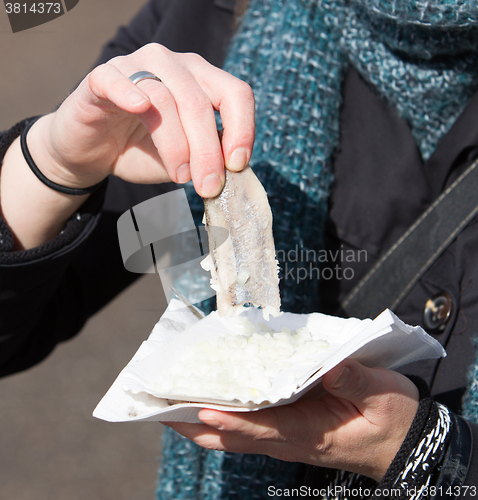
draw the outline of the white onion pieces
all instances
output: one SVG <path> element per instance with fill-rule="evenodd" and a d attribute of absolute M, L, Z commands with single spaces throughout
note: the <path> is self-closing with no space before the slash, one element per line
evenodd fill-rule
<path fill-rule="evenodd" d="M 244 317 L 230 318 L 237 327 L 238 335 L 221 335 L 214 341 L 203 341 L 185 352 L 167 375 L 152 383 L 155 393 L 175 399 L 180 399 L 186 396 L 194 400 L 206 398 L 247 401 L 265 399 L 273 383 L 282 382 L 289 384 L 295 380 L 298 370 L 317 364 L 317 359 L 323 359 L 325 352 L 330 347 L 327 341 L 313 339 L 308 329 L 304 327 L 292 331 L 286 327 L 282 327 L 282 331 L 276 333 L 260 322 L 257 326 Z"/>

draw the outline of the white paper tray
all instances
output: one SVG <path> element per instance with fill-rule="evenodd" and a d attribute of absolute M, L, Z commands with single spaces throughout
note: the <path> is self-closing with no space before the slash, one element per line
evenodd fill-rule
<path fill-rule="evenodd" d="M 274 330 L 280 331 L 282 325 L 294 329 L 305 326 L 312 332 L 319 332 L 319 338 L 328 340 L 332 345 L 331 353 L 315 367 L 302 374 L 301 379 L 282 397 L 272 394 L 268 401 L 252 403 L 230 402 L 170 403 L 168 399 L 154 397 L 144 392 L 136 394 L 122 389 L 134 380 L 147 386 L 148 379 L 156 375 L 151 372 L 159 366 L 164 370 L 179 351 L 206 339 L 213 339 L 220 332 L 227 331 L 228 320 L 220 317 L 213 313 L 199 323 L 197 316 L 177 300 L 173 300 L 152 332 L 147 341 L 143 342 L 136 354 L 120 374 L 94 411 L 93 417 L 113 422 L 143 420 L 154 421 L 171 421 L 199 423 L 197 415 L 200 409 L 207 408 L 231 411 L 254 411 L 262 408 L 292 403 L 317 384 L 323 375 L 347 357 L 355 359 L 367 366 L 393 369 L 417 360 L 447 356 L 441 344 L 419 328 L 406 325 L 390 311 L 386 310 L 374 320 L 343 319 L 316 313 L 305 315 L 286 313 L 276 318 L 271 318 L 268 323 Z M 245 313 L 253 323 L 265 322 L 260 311 L 249 308 Z"/>

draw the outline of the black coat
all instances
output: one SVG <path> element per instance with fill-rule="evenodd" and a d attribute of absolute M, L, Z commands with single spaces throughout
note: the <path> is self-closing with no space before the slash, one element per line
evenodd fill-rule
<path fill-rule="evenodd" d="M 367 257 L 345 264 L 353 271 L 353 279 L 343 279 L 325 283 L 330 311 L 356 282 L 478 153 L 478 95 L 474 97 L 427 163 L 422 160 L 408 126 L 363 81 L 355 70 L 350 69 L 345 82 L 341 129 L 341 141 L 336 163 L 336 182 L 332 198 L 328 234 L 328 248 L 365 250 Z M 77 334 L 84 322 L 138 276 L 124 270 L 117 239 L 116 221 L 121 214 L 133 206 L 164 191 L 169 186 L 133 185 L 112 177 L 105 192 L 95 193 L 69 222 L 61 235 L 41 248 L 20 252 L 11 252 L 13 240 L 6 223 L 0 222 L 0 375 L 7 375 L 30 367 L 48 355 L 56 344 Z M 425 305 L 428 299 L 446 291 L 453 301 L 453 309 L 445 330 L 435 336 L 447 349 L 448 357 L 439 361 L 426 361 L 407 367 L 402 371 L 420 375 L 430 386 L 435 398 L 459 413 L 469 367 L 477 359 L 472 340 L 478 331 L 478 251 L 478 224 L 474 218 L 425 274 L 395 312 L 408 324 L 422 324 Z M 114 39 L 106 45 L 98 64 L 118 55 L 129 53 L 150 42 L 159 42 L 172 50 L 197 52 L 215 65 L 221 66 L 234 23 L 234 0 L 151 0 L 140 12 L 127 28 L 120 28 Z M 477 426 L 472 425 L 475 447 L 466 485 L 478 485 L 478 441 Z M 22 122 L 0 136 L 0 157 L 23 127 Z"/>

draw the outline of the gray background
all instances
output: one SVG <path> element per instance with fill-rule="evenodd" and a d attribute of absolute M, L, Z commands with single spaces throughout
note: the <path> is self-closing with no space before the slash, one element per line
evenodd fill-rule
<path fill-rule="evenodd" d="M 77 338 L 59 346 L 47 360 L 29 371 L 0 380 L 0 499 L 17 500 L 153 500 L 159 456 L 160 424 L 150 423 L 112 424 L 93 419 L 91 413 L 114 379 L 149 333 L 166 305 L 157 275 L 148 275 L 137 282 L 91 320 Z M 144 2 L 140 0 L 80 0 L 79 4 L 67 14 L 51 22 L 25 32 L 12 35 L 2 1 L 0 8 L 0 131 L 25 117 L 46 113 L 56 106 L 84 76 L 98 55 L 101 45 L 113 35 L 119 25 L 127 22 Z"/>

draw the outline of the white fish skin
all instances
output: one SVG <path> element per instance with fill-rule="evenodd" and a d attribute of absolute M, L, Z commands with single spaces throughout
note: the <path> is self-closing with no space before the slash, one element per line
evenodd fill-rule
<path fill-rule="evenodd" d="M 251 304 L 262 307 L 273 313 L 279 313 L 280 305 L 278 268 L 272 232 L 272 215 L 265 190 L 249 166 L 239 173 L 226 170 L 226 179 L 224 188 L 218 198 L 204 199 L 206 226 L 208 235 L 210 254 L 203 267 L 211 272 L 211 287 L 217 292 L 217 306 L 219 314 L 224 317 L 231 307 Z M 229 236 L 226 241 L 214 235 L 214 227 L 221 227 L 229 230 Z"/>

